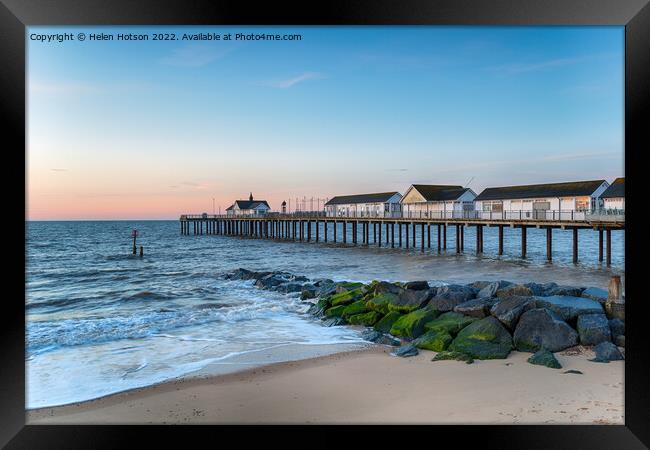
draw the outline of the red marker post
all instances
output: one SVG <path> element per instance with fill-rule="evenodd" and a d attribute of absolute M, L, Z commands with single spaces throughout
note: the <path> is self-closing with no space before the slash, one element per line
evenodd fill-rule
<path fill-rule="evenodd" d="M 136 239 L 139 234 L 138 230 L 137 229 L 133 229 L 132 231 L 133 243 L 133 255 L 135 255 L 137 254 L 136 245 Z"/>

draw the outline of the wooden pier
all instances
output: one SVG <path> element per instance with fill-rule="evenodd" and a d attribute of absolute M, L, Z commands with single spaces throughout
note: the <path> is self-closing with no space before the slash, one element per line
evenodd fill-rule
<path fill-rule="evenodd" d="M 584 216 L 577 220 L 565 219 L 560 220 L 532 218 L 455 218 L 381 217 L 328 217 L 320 213 L 288 214 L 271 213 L 262 215 L 181 215 L 180 220 L 180 232 L 184 235 L 219 235 L 305 242 L 338 242 L 339 230 L 344 244 L 348 243 L 348 227 L 351 227 L 352 244 L 371 245 L 403 248 L 416 247 L 416 235 L 420 234 L 420 249 L 431 248 L 431 226 L 437 235 L 437 252 L 447 250 L 447 227 L 455 227 L 455 253 L 464 253 L 464 227 L 476 227 L 476 254 L 483 254 L 483 227 L 498 227 L 498 255 L 504 255 L 504 233 L 506 229 L 520 228 L 521 232 L 521 257 L 526 258 L 528 228 L 546 229 L 546 259 L 551 262 L 553 252 L 552 237 L 554 228 L 572 230 L 573 262 L 578 263 L 579 236 L 578 229 L 596 230 L 599 236 L 598 261 L 605 259 L 607 266 L 611 265 L 611 231 L 625 229 L 624 217 Z M 323 223 L 323 235 L 319 234 Z M 373 231 L 371 240 L 370 227 Z"/>

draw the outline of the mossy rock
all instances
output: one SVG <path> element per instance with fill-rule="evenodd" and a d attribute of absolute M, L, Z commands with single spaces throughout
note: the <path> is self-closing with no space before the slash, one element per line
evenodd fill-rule
<path fill-rule="evenodd" d="M 374 330 L 385 333 L 389 333 L 393 325 L 402 315 L 397 312 L 389 312 L 374 325 Z"/>
<path fill-rule="evenodd" d="M 513 344 L 511 335 L 499 321 L 495 318 L 491 316 L 474 322 L 461 330 L 449 347 L 450 350 L 464 353 L 476 359 L 505 359 L 513 348 Z"/>
<path fill-rule="evenodd" d="M 431 361 L 449 360 L 465 361 L 468 364 L 474 363 L 474 359 L 470 356 L 466 354 L 460 352 L 454 351 L 443 351 L 436 354 L 436 356 Z"/>
<path fill-rule="evenodd" d="M 439 352 L 446 350 L 449 345 L 453 339 L 451 335 L 444 331 L 428 331 L 414 340 L 413 339 L 413 344 L 417 347 L 421 349 L 425 349 L 434 351 Z"/>
<path fill-rule="evenodd" d="M 354 290 L 359 289 L 364 287 L 364 284 L 360 282 L 339 282 L 338 284 L 337 282 L 336 294 Z"/>
<path fill-rule="evenodd" d="M 338 305 L 340 306 L 335 306 L 325 310 L 325 316 L 329 318 L 332 317 L 342 317 L 344 311 L 346 307 L 345 305 Z"/>
<path fill-rule="evenodd" d="M 368 311 L 366 304 L 362 299 L 345 306 L 342 315 L 343 318 L 347 318 L 354 315 L 364 313 Z"/>
<path fill-rule="evenodd" d="M 358 300 L 362 298 L 363 294 L 360 289 L 354 289 L 356 290 L 347 291 L 336 294 L 331 297 L 331 305 L 333 306 L 346 305 Z"/>
<path fill-rule="evenodd" d="M 541 349 L 528 358 L 527 361 L 532 364 L 545 366 L 551 368 L 558 369 L 563 368 L 559 362 L 556 358 L 553 353 L 545 349 Z"/>
<path fill-rule="evenodd" d="M 447 312 L 442 314 L 434 320 L 425 324 L 425 329 L 431 331 L 445 332 L 455 337 L 463 328 L 478 320 L 478 318 L 466 316 L 462 314 L 454 312 Z"/>
<path fill-rule="evenodd" d="M 425 330 L 424 325 L 437 317 L 440 313 L 437 309 L 426 307 L 402 316 L 391 326 L 390 334 L 395 336 L 407 338 L 416 338 L 423 334 Z"/>
<path fill-rule="evenodd" d="M 368 326 L 373 326 L 379 321 L 382 316 L 381 314 L 375 311 L 370 311 L 365 313 L 352 315 L 347 317 L 348 324 Z"/>
<path fill-rule="evenodd" d="M 377 294 L 374 294 L 374 296 L 366 302 L 368 309 L 379 312 L 386 315 L 389 311 L 389 305 L 397 299 L 397 295 L 389 293 L 381 293 Z"/>

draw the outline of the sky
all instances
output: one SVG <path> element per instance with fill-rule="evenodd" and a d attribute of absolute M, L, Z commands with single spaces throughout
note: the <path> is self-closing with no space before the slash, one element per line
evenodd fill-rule
<path fill-rule="evenodd" d="M 614 178 L 624 175 L 624 27 L 448 27 L 438 26 L 362 27 L 153 27 L 30 27 L 27 32 L 27 219 L 34 220 L 129 219 L 177 219 L 180 214 L 223 211 L 236 199 L 266 199 L 275 211 L 283 200 L 302 198 L 325 199 L 336 195 L 407 190 L 412 183 L 464 185 L 478 193 L 487 187 L 522 184 Z M 175 33 L 177 41 L 79 41 L 79 32 L 113 34 Z M 300 34 L 301 40 L 234 40 L 236 33 Z M 182 34 L 202 33 L 232 34 L 233 40 L 207 41 L 181 40 Z M 72 32 L 74 41 L 38 41 L 30 36 Z"/>

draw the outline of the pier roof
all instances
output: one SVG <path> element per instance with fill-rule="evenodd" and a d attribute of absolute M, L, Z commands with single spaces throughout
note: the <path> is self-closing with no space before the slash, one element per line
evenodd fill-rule
<path fill-rule="evenodd" d="M 601 198 L 621 198 L 625 197 L 625 177 L 619 177 L 613 181 L 611 185 L 605 190 L 601 196 Z"/>
<path fill-rule="evenodd" d="M 426 201 L 444 201 L 455 200 L 457 199 L 470 189 L 457 185 L 435 185 L 413 184 L 410 189 L 416 189 Z"/>
<path fill-rule="evenodd" d="M 355 204 L 362 203 L 381 203 L 386 202 L 395 195 L 400 193 L 395 191 L 393 192 L 378 193 L 364 194 L 349 195 L 341 196 L 336 196 L 329 200 L 325 205 Z"/>
<path fill-rule="evenodd" d="M 227 210 L 230 210 L 234 208 L 235 204 L 237 205 L 239 209 L 253 209 L 261 205 L 262 204 L 270 208 L 269 204 L 264 200 L 236 200 L 234 204 L 230 206 Z"/>
<path fill-rule="evenodd" d="M 606 181 L 604 180 L 593 180 L 589 181 L 583 181 L 541 184 L 497 187 L 487 188 L 476 197 L 475 201 L 514 199 L 524 199 L 550 197 L 590 196 Z"/>

